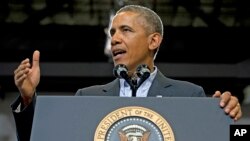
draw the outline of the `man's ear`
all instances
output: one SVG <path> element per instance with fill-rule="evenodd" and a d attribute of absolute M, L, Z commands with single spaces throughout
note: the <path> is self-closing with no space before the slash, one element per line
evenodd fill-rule
<path fill-rule="evenodd" d="M 153 33 L 149 35 L 149 49 L 152 50 L 156 50 L 160 45 L 162 41 L 162 36 L 158 33 Z"/>

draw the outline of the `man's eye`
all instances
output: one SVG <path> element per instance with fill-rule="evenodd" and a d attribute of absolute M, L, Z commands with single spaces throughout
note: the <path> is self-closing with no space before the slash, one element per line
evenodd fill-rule
<path fill-rule="evenodd" d="M 125 32 L 131 31 L 131 30 L 126 28 L 122 30 Z"/>

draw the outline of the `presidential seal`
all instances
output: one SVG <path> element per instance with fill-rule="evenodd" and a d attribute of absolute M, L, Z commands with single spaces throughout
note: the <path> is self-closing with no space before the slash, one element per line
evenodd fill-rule
<path fill-rule="evenodd" d="M 101 121 L 96 129 L 94 137 L 94 141 L 175 141 L 174 134 L 171 127 L 167 121 L 159 114 L 152 110 L 144 107 L 132 106 L 128 106 L 130 107 L 126 107 L 120 108 L 110 113 L 106 116 Z"/>

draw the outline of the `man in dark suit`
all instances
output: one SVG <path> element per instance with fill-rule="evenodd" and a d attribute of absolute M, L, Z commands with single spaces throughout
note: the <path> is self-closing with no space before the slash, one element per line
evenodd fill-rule
<path fill-rule="evenodd" d="M 141 85 L 138 89 L 136 95 L 138 97 L 154 97 L 159 95 L 165 97 L 169 96 L 176 97 L 206 97 L 205 93 L 202 87 L 189 82 L 170 79 L 163 75 L 154 64 L 154 60 L 156 56 L 163 38 L 163 26 L 160 17 L 153 11 L 145 7 L 134 5 L 130 5 L 122 8 L 117 12 L 113 19 L 110 29 L 112 58 L 115 66 L 123 64 L 128 68 L 128 78 L 137 78 L 136 71 L 138 65 L 145 64 L 149 67 L 150 75 Z M 29 59 L 23 60 L 14 73 L 14 77 L 15 83 L 20 92 L 20 95 L 12 105 L 13 112 L 16 123 L 18 139 L 21 141 L 29 141 L 33 116 L 36 96 L 35 94 L 36 88 L 40 80 L 40 72 L 39 61 L 40 51 L 35 51 L 33 55 L 32 66 Z M 131 97 L 132 93 L 128 83 L 123 79 L 115 79 L 115 80 L 105 85 L 92 86 L 87 88 L 79 89 L 76 93 L 77 96 L 89 95 L 110 96 Z M 224 108 L 225 112 L 235 120 L 238 120 L 242 115 L 241 108 L 237 98 L 229 92 L 220 93 L 220 91 L 216 91 L 213 96 L 221 99 L 219 107 L 220 106 Z"/>

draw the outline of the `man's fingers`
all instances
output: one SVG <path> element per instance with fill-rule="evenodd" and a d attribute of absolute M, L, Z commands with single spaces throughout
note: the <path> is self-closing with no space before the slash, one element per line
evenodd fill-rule
<path fill-rule="evenodd" d="M 217 98 L 219 98 L 221 96 L 221 92 L 219 91 L 215 91 L 215 92 L 212 96 L 212 97 Z"/>
<path fill-rule="evenodd" d="M 235 96 L 231 96 L 230 98 L 230 102 L 229 100 L 228 102 L 225 108 L 224 108 L 226 113 L 231 114 L 229 113 L 235 109 L 232 108 L 240 107 L 236 105 L 239 103 L 237 98 Z"/>
<path fill-rule="evenodd" d="M 226 113 L 236 121 L 237 120 L 240 118 L 241 118 L 242 114 L 241 107 L 240 105 L 237 97 L 233 96 L 232 95 L 229 91 L 227 91 L 222 94 L 221 93 L 220 91 L 216 91 L 213 95 L 213 97 L 220 98 L 220 106 L 224 109 L 225 113 Z"/>
<path fill-rule="evenodd" d="M 32 67 L 39 67 L 40 53 L 37 49 L 36 52 L 35 50 L 33 54 Z"/>
<path fill-rule="evenodd" d="M 221 93 L 220 99 L 221 97 L 220 106 L 223 107 L 226 105 L 228 106 L 229 105 L 228 102 L 230 101 L 231 97 L 232 96 L 230 92 L 227 91 L 225 92 L 222 94 Z"/>
<path fill-rule="evenodd" d="M 29 59 L 26 59 L 22 61 L 18 67 L 14 72 L 14 78 L 16 86 L 20 86 L 27 76 L 29 72 L 30 68 L 30 66 Z"/>
<path fill-rule="evenodd" d="M 236 106 L 240 109 L 239 110 L 236 115 L 234 119 L 236 121 L 242 117 L 242 113 L 240 104 L 239 104 Z"/>
<path fill-rule="evenodd" d="M 237 121 L 242 115 L 241 107 L 239 103 L 235 106 L 235 108 L 230 111 L 229 115 L 232 117 L 234 117 L 234 120 Z"/>

